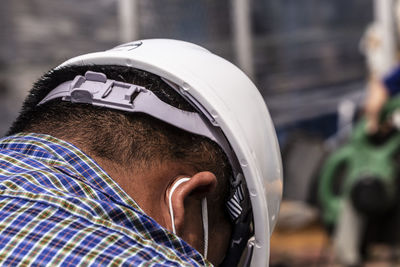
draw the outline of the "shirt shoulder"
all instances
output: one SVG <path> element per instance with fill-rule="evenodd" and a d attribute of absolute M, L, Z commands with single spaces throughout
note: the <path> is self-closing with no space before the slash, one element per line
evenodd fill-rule
<path fill-rule="evenodd" d="M 104 219 L 95 217 L 80 211 L 81 215 L 74 214 L 58 205 L 51 205 L 47 202 L 56 200 L 49 198 L 45 201 L 37 196 L 26 199 L 8 194 L 0 196 L 0 228 L 1 232 L 0 241 L 0 265 L 15 266 L 19 265 L 24 266 L 34 265 L 39 266 L 49 266 L 84 265 L 103 266 L 107 265 L 120 266 L 138 266 L 145 263 L 146 266 L 201 266 L 196 261 L 167 247 L 159 245 L 142 235 L 123 226 Z"/>
<path fill-rule="evenodd" d="M 134 201 L 129 198 L 96 163 L 74 147 L 49 137 L 43 137 L 36 134 L 13 137 L 0 141 L 0 265 L 72 266 L 79 265 L 103 266 L 107 265 L 121 266 L 203 266 L 208 264 L 201 255 L 182 240 L 166 230 L 140 210 Z"/>

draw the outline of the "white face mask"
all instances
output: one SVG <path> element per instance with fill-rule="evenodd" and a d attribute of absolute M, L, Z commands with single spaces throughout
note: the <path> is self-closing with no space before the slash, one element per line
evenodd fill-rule
<path fill-rule="evenodd" d="M 206 198 L 202 198 L 202 216 L 203 226 L 204 246 L 204 258 L 207 258 L 208 246 L 208 217 L 207 202 Z M 172 187 L 169 194 L 169 209 L 171 218 L 171 222 L 174 235 L 176 232 L 174 220 L 174 215 L 172 205 L 172 197 L 173 193 L 178 186 L 182 183 L 186 182 L 190 180 L 190 178 L 182 178 L 176 182 Z"/>

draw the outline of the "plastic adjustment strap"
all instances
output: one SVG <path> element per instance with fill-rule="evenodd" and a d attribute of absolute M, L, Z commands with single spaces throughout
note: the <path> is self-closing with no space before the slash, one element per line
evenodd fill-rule
<path fill-rule="evenodd" d="M 235 176 L 239 171 L 238 162 L 226 138 L 220 128 L 214 125 L 204 116 L 195 112 L 184 111 L 174 107 L 162 101 L 149 90 L 140 86 L 108 79 L 105 74 L 97 72 L 87 71 L 84 76 L 78 75 L 71 81 L 64 82 L 51 91 L 38 105 L 41 105 L 49 101 L 57 98 L 74 103 L 84 103 L 102 107 L 130 112 L 137 112 L 144 113 L 169 124 L 186 131 L 209 138 L 218 144 L 226 154 L 232 166 Z"/>
<path fill-rule="evenodd" d="M 133 96 L 134 96 L 141 92 L 151 92 L 143 87 L 107 79 L 106 75 L 102 73 L 92 72 L 88 71 L 84 76 L 77 76 L 69 86 L 70 95 L 65 95 L 63 98 L 64 101 L 70 101 L 73 103 L 86 103 L 104 107 L 126 111 L 133 111 Z"/>

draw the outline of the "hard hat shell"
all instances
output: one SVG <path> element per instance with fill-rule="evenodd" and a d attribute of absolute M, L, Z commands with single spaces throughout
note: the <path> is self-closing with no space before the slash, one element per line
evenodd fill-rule
<path fill-rule="evenodd" d="M 269 259 L 269 239 L 278 216 L 282 190 L 282 166 L 279 148 L 274 127 L 263 99 L 256 87 L 248 77 L 238 68 L 226 60 L 197 45 L 182 41 L 162 39 L 151 39 L 138 41 L 119 46 L 110 50 L 78 56 L 63 63 L 59 67 L 74 65 L 117 65 L 137 68 L 157 75 L 177 85 L 201 104 L 222 130 L 229 142 L 241 166 L 249 192 L 253 212 L 255 241 L 251 266 L 267 266 Z"/>

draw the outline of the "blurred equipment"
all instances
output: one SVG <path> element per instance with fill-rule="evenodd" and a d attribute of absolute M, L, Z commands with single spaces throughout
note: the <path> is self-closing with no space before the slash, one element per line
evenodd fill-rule
<path fill-rule="evenodd" d="M 366 129 L 366 122 L 365 117 L 356 125 L 349 142 L 331 155 L 325 163 L 322 169 L 319 183 L 318 194 L 322 209 L 322 215 L 325 225 L 334 232 L 334 243 L 339 261 L 347 265 L 359 264 L 361 260 L 365 259 L 368 243 L 376 241 L 388 242 L 395 245 L 399 240 L 397 236 L 398 229 L 396 223 L 399 211 L 397 202 L 400 146 L 400 135 L 397 121 L 400 108 L 400 98 L 396 97 L 387 102 L 380 114 L 378 132 L 373 135 L 368 135 Z M 387 237 L 385 232 L 389 233 Z"/>
<path fill-rule="evenodd" d="M 300 201 L 283 201 L 281 204 L 279 216 L 278 218 L 279 224 L 278 226 L 279 230 L 299 230 L 308 226 L 316 222 L 318 217 L 318 210 L 314 207 L 304 202 Z"/>
<path fill-rule="evenodd" d="M 283 168 L 285 176 L 283 196 L 286 201 L 295 202 L 293 203 L 300 202 L 305 203 L 309 202 L 313 203 L 312 199 L 314 198 L 313 185 L 319 171 L 322 160 L 325 156 L 326 153 L 322 137 L 316 134 L 311 134 L 308 132 L 297 130 L 293 130 L 290 135 L 282 152 L 283 164 Z"/>

